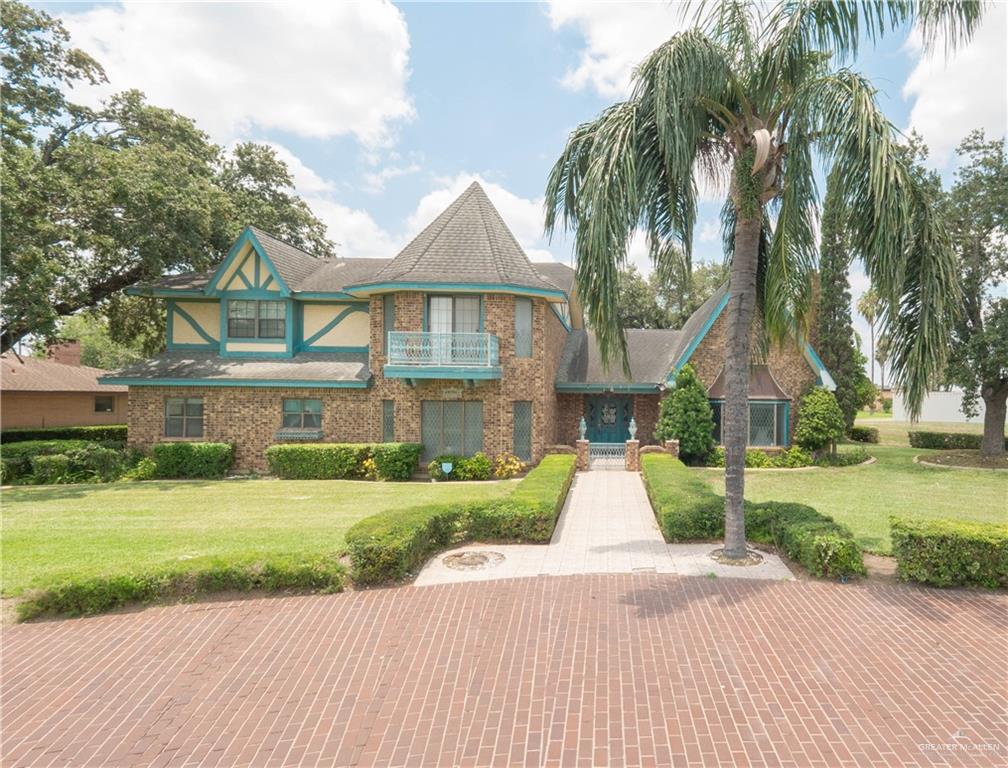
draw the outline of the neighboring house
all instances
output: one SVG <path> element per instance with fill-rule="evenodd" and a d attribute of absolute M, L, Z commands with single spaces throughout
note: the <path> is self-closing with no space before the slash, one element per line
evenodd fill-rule
<path fill-rule="evenodd" d="M 120 424 L 127 422 L 127 386 L 98 383 L 98 378 L 108 371 L 80 365 L 80 347 L 78 342 L 68 342 L 50 348 L 47 358 L 27 357 L 20 358 L 10 351 L 0 356 L 2 371 L 0 375 L 0 425 L 3 429 Z"/>
<path fill-rule="evenodd" d="M 982 398 L 977 398 L 976 402 L 977 414 L 968 418 L 962 411 L 963 390 L 954 386 L 946 391 L 938 390 L 928 392 L 923 401 L 921 407 L 920 415 L 917 421 L 924 422 L 967 423 L 983 424 L 985 415 L 985 404 Z M 895 421 L 912 422 L 901 392 L 895 389 L 892 394 L 893 401 L 891 418 Z"/>
<path fill-rule="evenodd" d="M 425 455 L 511 452 L 536 462 L 551 444 L 575 442 L 583 415 L 592 441 L 625 442 L 632 417 L 636 419 L 639 440 L 651 442 L 661 394 L 684 362 L 693 361 L 702 379 L 715 385 L 723 357 L 725 290 L 701 307 L 681 331 L 628 331 L 632 376 L 624 377 L 618 363 L 605 371 L 591 333 L 584 329 L 571 268 L 557 263 L 531 263 L 478 183 L 472 185 L 393 259 L 318 259 L 254 227 L 247 228 L 218 268 L 207 273 L 170 276 L 152 285 L 130 289 L 131 294 L 161 297 L 167 300 L 167 350 L 161 355 L 107 377 L 104 381 L 130 386 L 129 440 L 140 448 L 165 440 L 216 440 L 234 443 L 238 468 L 262 468 L 267 445 L 295 440 L 423 443 Z M 784 445 L 789 441 L 791 405 L 811 383 L 830 380 L 808 345 L 772 352 L 756 383 L 774 382 L 753 406 L 755 444 Z"/>

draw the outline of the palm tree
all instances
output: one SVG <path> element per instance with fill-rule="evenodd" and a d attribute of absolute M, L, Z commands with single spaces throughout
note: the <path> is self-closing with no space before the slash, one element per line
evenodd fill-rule
<path fill-rule="evenodd" d="M 869 289 L 862 294 L 857 303 L 857 310 L 865 319 L 868 323 L 870 328 L 870 378 L 873 385 L 874 381 L 876 355 L 876 321 L 880 315 L 881 305 L 878 293 L 873 289 Z"/>
<path fill-rule="evenodd" d="M 918 409 L 930 375 L 942 365 L 957 288 L 948 235 L 899 152 L 895 130 L 877 105 L 875 90 L 863 76 L 841 65 L 855 56 L 862 36 L 871 41 L 915 21 L 929 47 L 943 34 L 947 45 L 956 45 L 971 36 L 981 16 L 981 3 L 781 0 L 769 10 L 746 0 L 724 0 L 700 6 L 697 28 L 675 35 L 650 54 L 636 70 L 632 95 L 574 130 L 551 172 L 546 191 L 546 232 L 561 226 L 574 232 L 577 291 L 606 361 L 618 356 L 628 370 L 625 341 L 617 320 L 618 271 L 634 231 L 643 228 L 656 270 L 689 268 L 698 178 L 728 180 L 729 194 L 722 214 L 726 251 L 730 261 L 724 426 L 726 456 L 725 555 L 740 558 L 746 553 L 743 495 L 751 335 L 759 328 L 758 343 L 805 336 L 810 322 L 815 248 L 814 223 L 818 202 L 813 165 L 840 166 L 847 182 L 842 194 L 851 219 L 851 243 L 874 285 L 885 297 L 884 320 L 891 331 L 891 373 L 900 379 L 911 407 Z"/>

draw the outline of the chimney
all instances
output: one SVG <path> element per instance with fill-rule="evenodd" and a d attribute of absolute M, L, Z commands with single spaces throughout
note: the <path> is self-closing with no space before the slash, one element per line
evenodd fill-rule
<path fill-rule="evenodd" d="M 61 364 L 76 366 L 81 366 L 81 346 L 79 340 L 73 339 L 50 345 L 47 350 L 47 358 Z"/>

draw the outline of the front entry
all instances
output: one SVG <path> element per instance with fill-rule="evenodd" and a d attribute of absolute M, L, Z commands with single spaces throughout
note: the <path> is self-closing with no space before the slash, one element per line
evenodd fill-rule
<path fill-rule="evenodd" d="M 584 416 L 587 427 L 587 439 L 592 443 L 623 443 L 630 439 L 629 427 L 633 412 L 632 399 L 626 396 L 606 395 L 594 395 L 585 397 Z"/>

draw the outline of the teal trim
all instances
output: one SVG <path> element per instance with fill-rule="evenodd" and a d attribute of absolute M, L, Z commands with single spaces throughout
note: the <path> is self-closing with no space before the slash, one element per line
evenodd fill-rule
<path fill-rule="evenodd" d="M 825 365 L 809 342 L 805 342 L 804 349 L 806 360 L 817 375 L 817 384 L 831 391 L 835 391 L 836 387 L 835 381 L 832 377 Z"/>
<path fill-rule="evenodd" d="M 660 384 L 628 383 L 613 383 L 595 384 L 572 382 L 557 382 L 554 389 L 559 392 L 592 393 L 624 392 L 637 393 L 656 393 L 660 391 Z"/>
<path fill-rule="evenodd" d="M 369 345 L 363 345 L 359 346 L 315 346 L 303 349 L 304 352 L 335 353 L 367 353 L 369 350 Z"/>
<path fill-rule="evenodd" d="M 257 287 L 261 287 L 261 279 L 260 275 L 261 265 L 261 260 L 257 259 L 254 266 L 254 285 Z M 269 276 L 272 278 L 272 275 Z"/>
<path fill-rule="evenodd" d="M 549 305 L 553 311 L 557 318 L 568 332 L 572 331 L 572 326 L 562 315 L 556 304 L 550 301 Z"/>
<path fill-rule="evenodd" d="M 168 349 L 175 350 L 191 350 L 214 351 L 219 349 L 216 341 L 212 344 L 184 343 L 176 343 L 168 346 Z"/>
<path fill-rule="evenodd" d="M 422 293 L 422 332 L 429 332 L 429 318 L 428 314 L 429 295 L 426 293 Z"/>
<path fill-rule="evenodd" d="M 676 373 L 686 364 L 701 342 L 729 302 L 731 297 L 731 293 L 727 291 L 725 295 L 707 319 L 701 329 L 694 337 L 687 348 L 677 361 L 666 380 L 666 384 L 670 385 L 674 382 Z"/>
<path fill-rule="evenodd" d="M 540 289 L 505 283 L 444 283 L 387 282 L 383 283 L 363 284 L 347 286 L 346 290 L 352 293 L 365 292 L 375 293 L 393 291 L 416 290 L 431 292 L 501 292 L 550 298 L 567 299 L 567 294 L 560 290 Z"/>
<path fill-rule="evenodd" d="M 450 379 L 477 380 L 500 379 L 502 375 L 502 369 L 498 367 L 434 366 L 390 365 L 386 364 L 383 369 L 385 378 L 422 379 Z"/>
<path fill-rule="evenodd" d="M 368 312 L 368 304 L 361 302 L 347 307 L 317 332 L 307 339 L 303 340 L 303 346 L 306 348 L 310 347 L 313 343 L 327 334 L 337 326 L 349 315 L 356 312 Z"/>
<path fill-rule="evenodd" d="M 480 293 L 479 300 L 479 333 L 484 333 L 485 305 L 484 299 L 484 295 Z"/>
<path fill-rule="evenodd" d="M 253 285 L 243 273 L 244 268 L 250 258 L 256 255 L 256 253 L 254 249 L 248 252 L 235 271 L 232 277 L 232 281 L 237 276 L 244 284 L 246 289 L 252 289 L 259 284 Z M 258 259 L 256 259 L 256 263 L 258 266 Z"/>
<path fill-rule="evenodd" d="M 301 292 L 299 291 L 292 294 L 293 298 L 301 300 L 313 299 L 332 300 L 358 300 L 361 298 L 342 291 L 326 292 L 313 291 L 311 292 Z"/>
<path fill-rule="evenodd" d="M 210 336 L 195 320 L 190 314 L 173 303 L 170 318 L 170 323 L 172 316 L 177 315 L 187 322 L 199 336 L 207 342 L 208 346 L 217 346 L 218 340 Z"/>
<path fill-rule="evenodd" d="M 228 254 L 211 279 L 204 292 L 209 295 L 218 295 L 217 284 L 219 279 L 242 250 L 246 244 L 250 244 L 266 266 L 269 272 L 281 289 L 280 295 L 287 298 L 291 292 L 288 286 L 277 271 L 275 267 L 267 256 L 262 246 L 250 228 L 246 228 L 231 247 Z"/>
<path fill-rule="evenodd" d="M 269 285 L 271 285 L 274 281 L 273 275 L 269 275 L 264 283 L 259 287 L 263 289 L 268 289 Z"/>
<path fill-rule="evenodd" d="M 132 286 L 125 289 L 124 293 L 130 296 L 151 297 L 174 298 L 182 298 L 207 299 L 206 294 L 201 290 L 154 288 L 146 289 L 140 286 Z"/>
<path fill-rule="evenodd" d="M 783 445 L 786 449 L 790 447 L 790 413 L 791 403 L 789 400 L 784 402 L 784 428 Z"/>
<path fill-rule="evenodd" d="M 331 388 L 338 389 L 345 388 L 362 389 L 370 386 L 370 380 L 289 380 L 267 379 L 183 379 L 174 378 L 156 379 L 146 379 L 110 376 L 98 377 L 99 383 L 132 386 L 180 386 L 203 387 L 256 387 L 279 388 Z"/>
<path fill-rule="evenodd" d="M 263 358 L 289 358 L 294 356 L 294 328 L 296 321 L 295 302 L 291 299 L 280 296 L 275 292 L 268 292 L 257 289 L 252 291 L 228 292 L 221 293 L 221 334 L 219 352 L 221 356 L 232 358 L 236 357 Z M 283 302 L 285 308 L 285 338 L 230 338 L 227 333 L 227 315 L 228 303 L 233 300 L 262 300 Z M 229 351 L 226 346 L 229 342 L 241 344 L 273 344 L 284 343 L 285 351 L 256 352 L 252 351 Z"/>
<path fill-rule="evenodd" d="M 165 338 L 166 348 L 172 348 L 173 330 L 173 318 L 175 301 L 169 300 L 166 304 L 166 334 Z"/>

